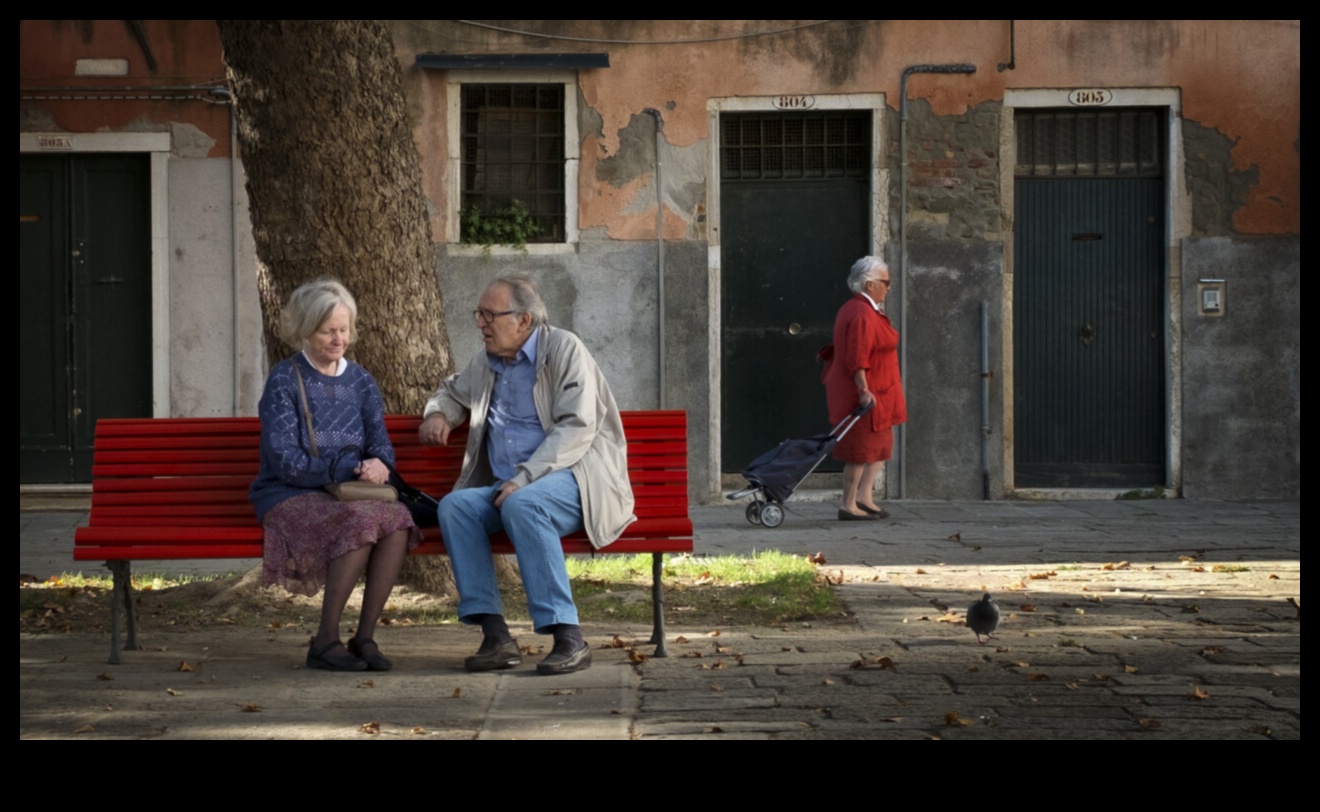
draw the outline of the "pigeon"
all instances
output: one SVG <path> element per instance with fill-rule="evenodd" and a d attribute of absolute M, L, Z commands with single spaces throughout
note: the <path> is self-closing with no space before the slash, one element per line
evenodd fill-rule
<path fill-rule="evenodd" d="M 972 604 L 968 608 L 966 616 L 966 625 L 976 633 L 978 642 L 983 645 L 982 634 L 988 639 L 996 639 L 993 634 L 999 624 L 1000 616 L 999 607 L 992 601 L 989 593 L 985 593 L 980 600 Z"/>

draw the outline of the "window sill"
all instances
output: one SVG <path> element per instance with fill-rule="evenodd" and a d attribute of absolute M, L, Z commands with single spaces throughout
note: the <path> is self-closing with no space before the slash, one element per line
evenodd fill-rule
<path fill-rule="evenodd" d="M 525 252 L 521 249 L 506 245 L 495 245 L 489 246 L 489 257 L 540 256 L 573 254 L 578 251 L 575 243 L 530 243 L 525 246 Z M 457 257 L 479 257 L 487 255 L 487 248 L 481 245 L 460 243 L 448 243 L 447 248 L 447 255 Z"/>

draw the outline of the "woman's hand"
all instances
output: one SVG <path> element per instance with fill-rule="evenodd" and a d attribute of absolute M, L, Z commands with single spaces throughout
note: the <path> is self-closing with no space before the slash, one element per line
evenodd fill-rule
<path fill-rule="evenodd" d="M 859 393 L 859 406 L 866 406 L 870 404 L 874 404 L 876 400 L 875 394 L 868 390 L 865 390 Z"/>
<path fill-rule="evenodd" d="M 359 480 L 380 484 L 388 483 L 389 471 L 385 464 L 375 457 L 364 461 L 353 471 Z"/>

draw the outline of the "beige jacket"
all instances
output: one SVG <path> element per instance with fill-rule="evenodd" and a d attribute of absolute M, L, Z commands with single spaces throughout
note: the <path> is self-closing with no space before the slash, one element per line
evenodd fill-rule
<path fill-rule="evenodd" d="M 511 481 L 522 487 L 545 475 L 566 468 L 573 472 L 581 496 L 585 528 L 593 546 L 599 548 L 614 542 L 636 518 L 633 514 L 634 500 L 628 476 L 626 444 L 620 414 L 606 380 L 581 340 L 571 332 L 547 326 L 539 329 L 534 401 L 546 438 L 528 460 L 519 465 Z M 425 407 L 424 418 L 438 412 L 454 427 L 471 420 L 462 470 L 454 490 L 491 484 L 494 479 L 485 450 L 484 431 L 495 374 L 482 351 L 463 370 L 444 381 Z"/>

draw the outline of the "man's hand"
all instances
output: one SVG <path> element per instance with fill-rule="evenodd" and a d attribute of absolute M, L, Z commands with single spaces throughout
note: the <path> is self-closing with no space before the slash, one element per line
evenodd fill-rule
<path fill-rule="evenodd" d="M 505 500 L 514 492 L 519 489 L 520 486 L 510 481 L 507 481 L 502 483 L 496 492 L 495 498 L 493 500 L 493 506 L 498 509 L 501 508 Z"/>
<path fill-rule="evenodd" d="M 419 428 L 419 441 L 425 445 L 447 445 L 452 428 L 441 412 L 437 412 L 426 418 Z"/>

